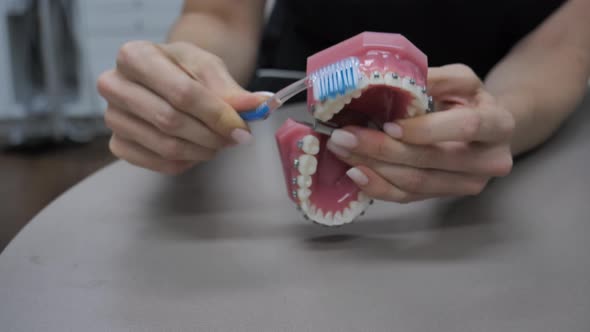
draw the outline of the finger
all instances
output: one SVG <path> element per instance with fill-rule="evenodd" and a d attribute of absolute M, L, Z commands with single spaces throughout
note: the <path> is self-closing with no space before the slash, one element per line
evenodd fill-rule
<path fill-rule="evenodd" d="M 425 169 L 434 169 L 483 176 L 505 176 L 512 170 L 512 157 L 508 147 L 503 145 L 495 146 L 488 146 L 473 144 L 467 144 L 459 142 L 447 142 L 434 145 L 413 145 L 398 141 L 379 131 L 358 127 L 346 127 L 343 129 L 335 130 L 327 143 L 327 148 L 341 160 L 348 163 L 355 157 L 364 160 L 376 160 L 391 164 L 395 164 Z"/>
<path fill-rule="evenodd" d="M 225 138 L 232 139 L 240 143 L 248 143 L 251 137 L 244 134 L 250 135 L 244 122 L 230 105 L 217 96 L 200 82 L 188 76 L 184 71 L 174 64 L 149 42 L 131 42 L 122 47 L 117 60 L 117 68 L 126 76 L 150 89 L 172 104 L 174 108 L 187 113 L 202 121 L 211 129 Z"/>
<path fill-rule="evenodd" d="M 185 113 L 177 111 L 168 103 L 142 86 L 128 80 L 116 71 L 112 70 L 101 75 L 98 81 L 98 89 L 102 96 L 118 108 L 132 113 L 136 116 L 150 123 L 166 134 L 174 136 L 204 147 L 215 150 L 219 149 L 227 144 L 227 140 L 212 131 L 199 120 Z"/>
<path fill-rule="evenodd" d="M 201 161 L 209 160 L 214 157 L 215 151 L 188 142 L 181 139 L 165 135 L 144 121 L 130 114 L 113 107 L 109 107 L 106 112 L 105 117 L 106 124 L 110 128 L 122 138 L 133 141 L 147 149 L 153 151 L 161 157 L 168 160 Z"/>
<path fill-rule="evenodd" d="M 176 161 L 166 160 L 158 156 L 136 143 L 123 139 L 117 135 L 113 135 L 109 143 L 109 148 L 115 156 L 128 162 L 136 166 L 167 174 L 174 175 L 179 174 L 187 170 L 194 165 L 193 163 L 186 161 Z"/>
<path fill-rule="evenodd" d="M 192 78 L 203 83 L 206 86 L 220 93 L 220 97 L 227 97 L 234 94 L 247 93 L 231 76 L 222 60 L 217 56 L 211 53 L 207 52 L 191 43 L 181 43 L 154 45 L 157 48 L 171 59 L 173 63 L 180 67 Z"/>
<path fill-rule="evenodd" d="M 412 144 L 418 144 L 422 145 L 448 141 L 475 142 L 481 142 L 488 143 L 508 141 L 514 128 L 514 119 L 510 114 L 502 109 L 498 109 L 490 110 L 486 108 L 476 110 L 462 107 L 441 112 L 431 113 L 424 116 L 417 117 L 400 120 L 395 123 L 401 127 L 400 133 L 396 138 L 402 141 Z"/>
<path fill-rule="evenodd" d="M 440 97 L 453 96 L 460 98 L 468 98 L 474 96 L 483 85 L 481 81 L 471 68 L 462 64 L 452 64 L 439 67 L 435 67 L 429 68 L 428 72 L 427 89 L 429 94 L 435 99 Z"/>
<path fill-rule="evenodd" d="M 211 53 L 207 52 L 191 43 L 179 42 L 172 44 L 154 44 L 162 53 L 169 57 L 174 64 L 178 66 L 193 79 L 203 83 L 208 88 L 230 105 L 237 110 L 249 110 L 258 106 L 270 96 L 264 93 L 260 94 L 256 93 L 252 93 L 244 89 L 233 79 L 223 61 L 217 56 Z"/>
<path fill-rule="evenodd" d="M 429 169 L 423 169 L 399 165 L 385 163 L 375 160 L 355 155 L 351 155 L 347 160 L 348 165 L 359 167 L 364 166 L 368 167 L 373 171 L 398 188 L 404 191 L 422 195 L 433 196 L 452 196 L 475 195 L 479 194 L 485 187 L 489 178 L 485 176 L 477 176 L 466 174 Z"/>
<path fill-rule="evenodd" d="M 377 199 L 402 203 L 407 203 L 422 200 L 429 198 L 428 196 L 421 195 L 408 192 L 401 189 L 395 185 L 389 182 L 366 166 L 359 166 L 349 169 L 346 174 L 350 179 L 366 194 L 370 197 Z"/>

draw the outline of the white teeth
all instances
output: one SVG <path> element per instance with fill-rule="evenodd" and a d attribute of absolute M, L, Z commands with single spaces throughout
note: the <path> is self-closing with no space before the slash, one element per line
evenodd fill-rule
<path fill-rule="evenodd" d="M 401 76 L 394 72 L 389 72 L 383 73 L 375 71 L 368 76 L 362 73 L 357 89 L 335 99 L 329 99 L 322 103 L 316 103 L 315 108 L 314 117 L 322 121 L 326 122 L 330 120 L 343 109 L 345 105 L 349 104 L 353 98 L 359 98 L 365 89 L 370 85 L 386 85 L 407 91 L 413 96 L 416 104 L 412 106 L 408 105 L 407 115 L 414 116 L 424 114 L 428 107 L 428 101 L 427 96 L 423 91 L 423 87 L 417 85 L 413 78 L 405 76 Z"/>
<path fill-rule="evenodd" d="M 306 135 L 302 140 L 302 145 L 301 149 L 307 154 L 315 155 L 319 152 L 320 146 L 319 140 L 314 136 L 312 135 Z"/>
<path fill-rule="evenodd" d="M 350 209 L 353 214 L 355 214 L 361 210 L 362 210 L 362 203 L 361 203 L 357 201 L 352 201 L 349 205 Z"/>
<path fill-rule="evenodd" d="M 311 186 L 312 182 L 312 177 L 307 175 L 299 175 L 297 178 L 297 185 L 301 188 L 308 188 Z"/>
<path fill-rule="evenodd" d="M 370 199 L 365 193 L 361 192 L 360 191 L 357 195 L 357 199 L 361 202 L 368 202 Z"/>
<path fill-rule="evenodd" d="M 385 83 L 384 74 L 381 73 L 377 71 L 376 71 L 372 73 L 370 79 L 370 83 L 374 85 L 381 85 Z"/>
<path fill-rule="evenodd" d="M 344 220 L 340 211 L 339 211 L 335 213 L 333 219 L 333 225 L 341 225 L 345 223 L 345 220 Z"/>
<path fill-rule="evenodd" d="M 364 201 L 354 201 L 350 202 L 348 207 L 341 211 L 324 211 L 309 202 L 309 197 L 311 194 L 311 190 L 304 188 L 297 191 L 298 197 L 303 200 L 300 205 L 301 209 L 306 216 L 317 223 L 328 226 L 338 226 L 352 222 L 357 216 L 362 215 L 369 205 L 369 202 L 364 199 L 369 197 L 360 197 Z"/>
<path fill-rule="evenodd" d="M 311 194 L 311 190 L 307 188 L 300 188 L 297 192 L 297 196 L 300 200 L 305 201 L 308 199 Z"/>
<path fill-rule="evenodd" d="M 401 87 L 404 89 L 413 93 L 414 89 L 414 85 L 410 83 L 412 79 L 408 77 L 404 77 L 402 80 L 402 82 Z"/>
<path fill-rule="evenodd" d="M 314 175 L 317 169 L 317 160 L 314 156 L 305 154 L 299 157 L 298 169 L 301 174 L 306 175 Z"/>
<path fill-rule="evenodd" d="M 342 216 L 344 220 L 351 220 L 353 217 L 353 215 L 350 208 L 346 207 L 342 212 Z"/>
<path fill-rule="evenodd" d="M 368 77 L 363 73 L 362 72 L 358 88 L 357 90 L 364 90 L 370 83 Z"/>
<path fill-rule="evenodd" d="M 324 218 L 323 216 L 323 212 L 321 208 L 318 208 L 316 211 L 315 216 L 317 219 L 317 221 L 323 224 L 325 224 Z"/>
<path fill-rule="evenodd" d="M 308 213 L 310 210 L 309 202 L 306 200 L 302 201 L 301 200 L 300 206 L 301 210 L 305 213 Z"/>
<path fill-rule="evenodd" d="M 355 201 L 351 201 L 347 207 L 340 211 L 326 211 L 324 216 L 324 211 L 310 203 L 309 198 L 312 193 L 311 188 L 313 181 L 311 175 L 316 173 L 318 160 L 313 156 L 318 154 L 320 150 L 320 143 L 318 138 L 312 135 L 305 135 L 298 144 L 298 148 L 305 153 L 297 159 L 295 165 L 300 174 L 291 179 L 293 184 L 297 186 L 292 193 L 299 199 L 301 209 L 307 217 L 320 224 L 330 226 L 343 225 L 351 222 L 357 217 L 363 214 L 370 204 L 371 199 L 363 193 L 359 192 Z M 405 91 L 413 97 L 407 107 L 406 114 L 411 117 L 425 113 L 428 108 L 428 96 L 420 85 L 412 78 L 393 72 L 382 73 L 374 70 L 368 76 L 362 72 L 356 89 L 334 99 L 328 99 L 323 102 L 317 102 L 314 106 L 314 117 L 325 122 L 330 120 L 355 98 L 359 98 L 370 85 L 385 85 Z"/>
<path fill-rule="evenodd" d="M 401 83 L 398 75 L 394 73 L 390 72 L 387 72 L 385 76 L 385 84 L 386 84 L 393 87 L 400 87 L 401 85 Z"/>

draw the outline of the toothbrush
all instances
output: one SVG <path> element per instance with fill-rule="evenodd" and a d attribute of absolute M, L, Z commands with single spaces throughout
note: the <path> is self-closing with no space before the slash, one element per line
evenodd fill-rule
<path fill-rule="evenodd" d="M 313 89 L 315 99 L 323 102 L 327 99 L 335 99 L 337 97 L 357 88 L 361 77 L 359 70 L 360 61 L 355 57 L 349 57 L 321 68 L 315 71 L 308 76 L 280 90 L 254 110 L 239 112 L 240 117 L 247 122 L 264 120 L 291 98 L 309 88 Z"/>

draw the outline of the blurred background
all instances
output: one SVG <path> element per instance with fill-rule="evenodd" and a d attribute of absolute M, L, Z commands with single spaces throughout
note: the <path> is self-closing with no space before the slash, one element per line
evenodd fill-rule
<path fill-rule="evenodd" d="M 0 0 L 0 252 L 25 224 L 55 198 L 82 179 L 115 160 L 108 149 L 109 132 L 104 125 L 103 116 L 106 104 L 96 91 L 96 80 L 101 73 L 113 67 L 119 47 L 129 40 L 149 40 L 163 43 L 170 28 L 181 12 L 183 0 Z M 288 77 L 285 82 L 272 71 L 265 74 L 263 69 L 257 76 L 269 76 L 269 80 L 263 80 L 256 88 L 260 90 L 271 90 L 293 80 Z M 267 19 L 275 7 L 275 0 L 268 0 L 266 8 Z"/>
<path fill-rule="evenodd" d="M 180 13 L 183 0 L 0 0 L 0 252 L 29 220 L 51 201 L 80 180 L 114 160 L 108 149 L 108 132 L 104 126 L 103 113 L 106 105 L 96 91 L 96 78 L 104 71 L 113 66 L 119 46 L 129 40 L 137 39 L 163 41 L 171 25 Z"/>

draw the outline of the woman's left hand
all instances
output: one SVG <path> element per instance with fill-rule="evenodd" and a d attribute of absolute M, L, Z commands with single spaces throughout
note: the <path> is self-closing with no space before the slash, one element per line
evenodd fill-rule
<path fill-rule="evenodd" d="M 462 65 L 450 65 L 429 69 L 428 91 L 435 101 L 437 112 L 385 124 L 383 132 L 367 128 L 350 126 L 335 130 L 328 142 L 328 148 L 342 160 L 353 167 L 346 173 L 368 196 L 378 199 L 403 203 L 437 197 L 475 195 L 481 192 L 491 178 L 508 175 L 512 167 L 511 138 L 515 125 L 513 116 L 485 88 L 482 82 L 469 67 Z"/>

